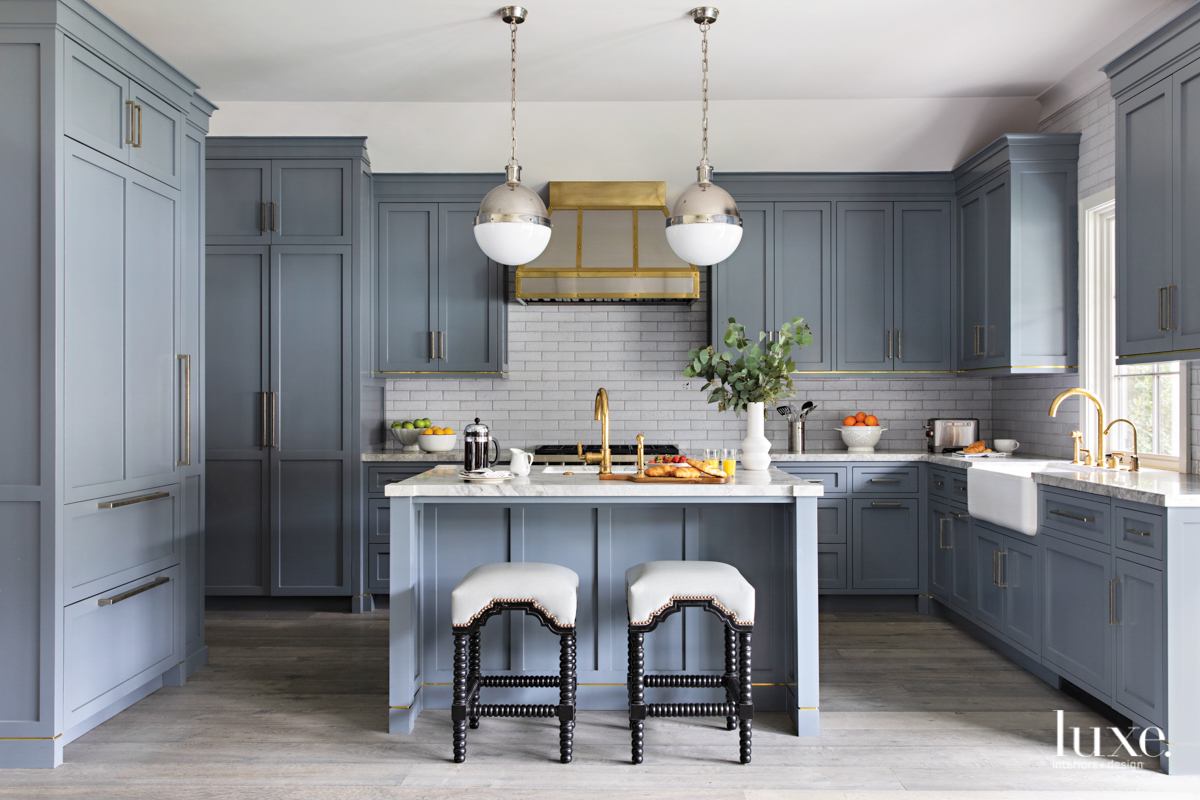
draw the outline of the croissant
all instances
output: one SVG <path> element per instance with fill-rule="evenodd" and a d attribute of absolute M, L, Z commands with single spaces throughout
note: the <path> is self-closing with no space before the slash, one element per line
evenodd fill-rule
<path fill-rule="evenodd" d="M 645 467 L 644 474 L 649 477 L 674 477 L 676 473 L 676 467 L 669 465 L 654 465 Z"/>
<path fill-rule="evenodd" d="M 677 466 L 674 471 L 674 477 L 679 478 L 698 478 L 705 474 L 700 470 L 690 466 Z"/>
<path fill-rule="evenodd" d="M 719 468 L 707 465 L 703 462 L 691 459 L 687 459 L 687 464 L 696 469 L 706 474 L 714 477 L 723 478 L 727 477 L 727 473 Z"/>
<path fill-rule="evenodd" d="M 979 440 L 964 448 L 962 452 L 969 454 L 978 454 L 992 452 L 990 448 L 987 448 L 985 440 Z"/>

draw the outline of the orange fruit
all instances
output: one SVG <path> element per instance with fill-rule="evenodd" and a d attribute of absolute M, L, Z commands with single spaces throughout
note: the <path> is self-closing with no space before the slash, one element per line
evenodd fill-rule
<path fill-rule="evenodd" d="M 446 435 L 450 435 L 454 434 L 454 430 L 448 427 L 443 429 L 443 433 Z"/>
<path fill-rule="evenodd" d="M 860 423 L 864 422 L 867 416 L 865 413 L 860 411 L 855 416 L 856 421 Z"/>
<path fill-rule="evenodd" d="M 857 419 L 853 416 L 848 416 L 843 419 L 843 425 L 848 427 L 856 425 Z"/>
<path fill-rule="evenodd" d="M 867 415 L 864 421 L 866 426 L 878 426 L 879 422 L 878 418 L 874 415 Z"/>

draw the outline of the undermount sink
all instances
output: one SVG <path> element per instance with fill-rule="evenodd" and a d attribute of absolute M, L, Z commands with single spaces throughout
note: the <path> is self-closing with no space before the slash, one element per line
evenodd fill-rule
<path fill-rule="evenodd" d="M 552 466 L 546 466 L 543 470 L 543 474 L 564 474 L 569 472 L 576 474 L 599 474 L 599 465 L 554 465 Z M 624 474 L 631 475 L 636 474 L 637 470 L 636 465 L 613 465 L 612 470 L 613 474 Z"/>
<path fill-rule="evenodd" d="M 998 525 L 1031 536 L 1036 534 L 1038 522 L 1037 505 L 1037 487 L 1032 477 L 1033 473 L 1056 467 L 1069 466 L 1060 461 L 1021 459 L 1001 462 L 983 462 L 974 464 L 967 471 L 969 513 L 973 518 Z"/>

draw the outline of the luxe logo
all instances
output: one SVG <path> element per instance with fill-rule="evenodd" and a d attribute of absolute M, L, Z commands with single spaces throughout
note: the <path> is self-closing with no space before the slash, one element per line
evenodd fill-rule
<path fill-rule="evenodd" d="M 1108 728 L 1118 740 L 1118 747 L 1106 757 L 1114 758 L 1124 753 L 1131 757 L 1138 758 L 1144 757 L 1151 758 L 1157 757 L 1159 753 L 1151 753 L 1148 748 L 1148 738 L 1154 733 L 1153 742 L 1165 744 L 1165 734 L 1161 729 L 1153 726 L 1142 729 L 1137 741 L 1137 750 L 1127 737 L 1123 734 L 1119 728 L 1113 727 Z M 1073 749 L 1076 755 L 1083 757 L 1098 757 L 1104 755 L 1101 750 L 1101 733 L 1104 728 L 1092 727 L 1092 743 L 1090 752 L 1084 752 L 1081 748 L 1081 729 L 1073 726 Z M 1065 755 L 1065 738 L 1064 711 L 1057 710 L 1057 756 L 1061 757 Z M 1160 754 L 1169 756 L 1169 751 L 1164 751 Z"/>

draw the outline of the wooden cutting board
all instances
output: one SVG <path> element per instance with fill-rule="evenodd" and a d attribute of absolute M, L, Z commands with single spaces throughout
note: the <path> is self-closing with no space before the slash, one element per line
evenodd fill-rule
<path fill-rule="evenodd" d="M 617 475 L 600 475 L 600 480 L 620 480 L 638 483 L 692 484 L 726 484 L 729 479 L 710 476 L 705 476 L 693 478 L 656 477 L 632 475 Z"/>

